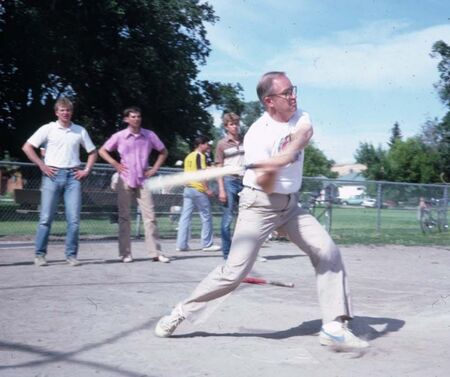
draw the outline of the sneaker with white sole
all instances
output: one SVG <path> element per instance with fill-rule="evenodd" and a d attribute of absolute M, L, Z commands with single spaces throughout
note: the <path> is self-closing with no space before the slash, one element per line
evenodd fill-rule
<path fill-rule="evenodd" d="M 161 254 L 158 256 L 153 258 L 153 261 L 158 262 L 166 263 L 170 263 L 170 258 L 165 256 Z"/>
<path fill-rule="evenodd" d="M 360 349 L 369 347 L 369 343 L 366 341 L 359 338 L 353 334 L 346 324 L 342 323 L 340 327 L 332 331 L 326 330 L 322 327 L 319 337 L 319 341 L 321 345 L 328 346 L 333 346 L 344 349 Z"/>
<path fill-rule="evenodd" d="M 185 248 L 178 248 L 177 246 L 176 251 L 183 252 L 187 251 L 191 251 L 191 249 L 189 247 Z"/>
<path fill-rule="evenodd" d="M 257 259 L 257 261 L 262 262 L 267 262 L 268 259 L 264 257 L 260 256 L 258 256 Z"/>
<path fill-rule="evenodd" d="M 212 246 L 202 248 L 203 251 L 220 251 L 221 249 L 221 247 L 217 245 L 213 245 L 215 244 L 211 245 Z"/>
<path fill-rule="evenodd" d="M 159 337 L 170 337 L 175 330 L 178 326 L 185 318 L 180 309 L 176 308 L 171 312 L 171 314 L 163 317 L 159 320 L 155 328 L 155 335 Z"/>
<path fill-rule="evenodd" d="M 34 260 L 34 264 L 39 267 L 46 266 L 48 266 L 48 264 L 44 255 L 37 255 Z"/>
<path fill-rule="evenodd" d="M 76 257 L 71 256 L 66 259 L 67 263 L 74 267 L 77 266 L 79 266 L 81 264 L 76 258 Z"/>
<path fill-rule="evenodd" d="M 129 263 L 133 262 L 133 259 L 131 255 L 129 254 L 124 256 L 121 259 L 123 263 Z"/>

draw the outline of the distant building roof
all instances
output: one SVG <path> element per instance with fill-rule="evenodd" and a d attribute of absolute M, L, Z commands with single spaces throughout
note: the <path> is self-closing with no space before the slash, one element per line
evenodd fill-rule
<path fill-rule="evenodd" d="M 359 173 L 367 169 L 367 167 L 363 164 L 358 164 L 354 163 L 356 164 L 337 164 L 332 167 L 331 170 L 338 173 L 338 177 L 341 178 L 352 173 Z"/>
<path fill-rule="evenodd" d="M 339 176 L 338 179 L 343 180 L 353 181 L 357 181 L 361 182 L 366 180 L 361 173 L 362 172 L 354 172 L 341 176 Z"/>

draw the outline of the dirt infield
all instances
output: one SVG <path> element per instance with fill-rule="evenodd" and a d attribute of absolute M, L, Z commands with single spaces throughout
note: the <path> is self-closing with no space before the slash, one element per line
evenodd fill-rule
<path fill-rule="evenodd" d="M 317 334 L 321 325 L 314 274 L 307 257 L 288 242 L 269 242 L 260 252 L 269 260 L 265 263 L 257 262 L 252 275 L 296 283 L 294 288 L 242 284 L 217 310 L 206 322 L 195 326 L 185 321 L 170 339 L 160 339 L 153 335 L 154 324 L 179 300 L 185 297 L 211 269 L 222 262 L 220 252 L 175 252 L 173 241 L 164 241 L 163 250 L 174 259 L 170 264 L 154 263 L 147 258 L 142 241 L 133 243 L 135 262 L 128 265 L 117 261 L 117 245 L 113 243 L 82 243 L 79 257 L 84 265 L 72 268 L 64 263 L 63 245 L 51 245 L 48 256 L 51 266 L 38 268 L 32 264 L 33 247 L 26 243 L 0 243 L 0 377 L 34 376 L 71 376 L 182 377 L 206 376 L 217 377 L 240 376 L 248 377 L 335 376 L 448 376 L 450 372 L 450 248 L 384 246 L 380 247 L 354 246 L 341 248 L 349 275 L 356 317 L 353 323 L 354 332 L 370 341 L 371 347 L 365 353 L 338 353 L 319 345 Z"/>

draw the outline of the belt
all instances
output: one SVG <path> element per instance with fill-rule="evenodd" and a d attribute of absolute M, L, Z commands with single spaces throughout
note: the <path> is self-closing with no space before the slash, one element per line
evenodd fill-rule
<path fill-rule="evenodd" d="M 259 188 L 254 187 L 245 185 L 243 187 L 251 190 L 263 192 L 265 193 L 266 192 L 265 191 Z M 295 193 L 284 194 L 282 193 L 272 192 L 274 193 L 268 194 L 266 193 L 268 195 L 282 195 L 289 196 L 295 194 Z"/>
<path fill-rule="evenodd" d="M 80 167 L 61 167 L 49 166 L 49 167 L 60 170 L 70 170 L 74 171 L 76 170 L 80 170 Z"/>
<path fill-rule="evenodd" d="M 264 190 L 250 186 L 245 185 L 242 187 L 247 188 L 251 190 L 257 191 L 264 192 Z"/>

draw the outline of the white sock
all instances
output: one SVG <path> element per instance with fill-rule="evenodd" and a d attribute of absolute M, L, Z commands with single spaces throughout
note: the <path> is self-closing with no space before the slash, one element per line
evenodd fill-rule
<path fill-rule="evenodd" d="M 335 333 L 340 330 L 342 329 L 342 323 L 338 321 L 332 321 L 327 323 L 322 326 L 325 331 L 331 333 Z"/>

